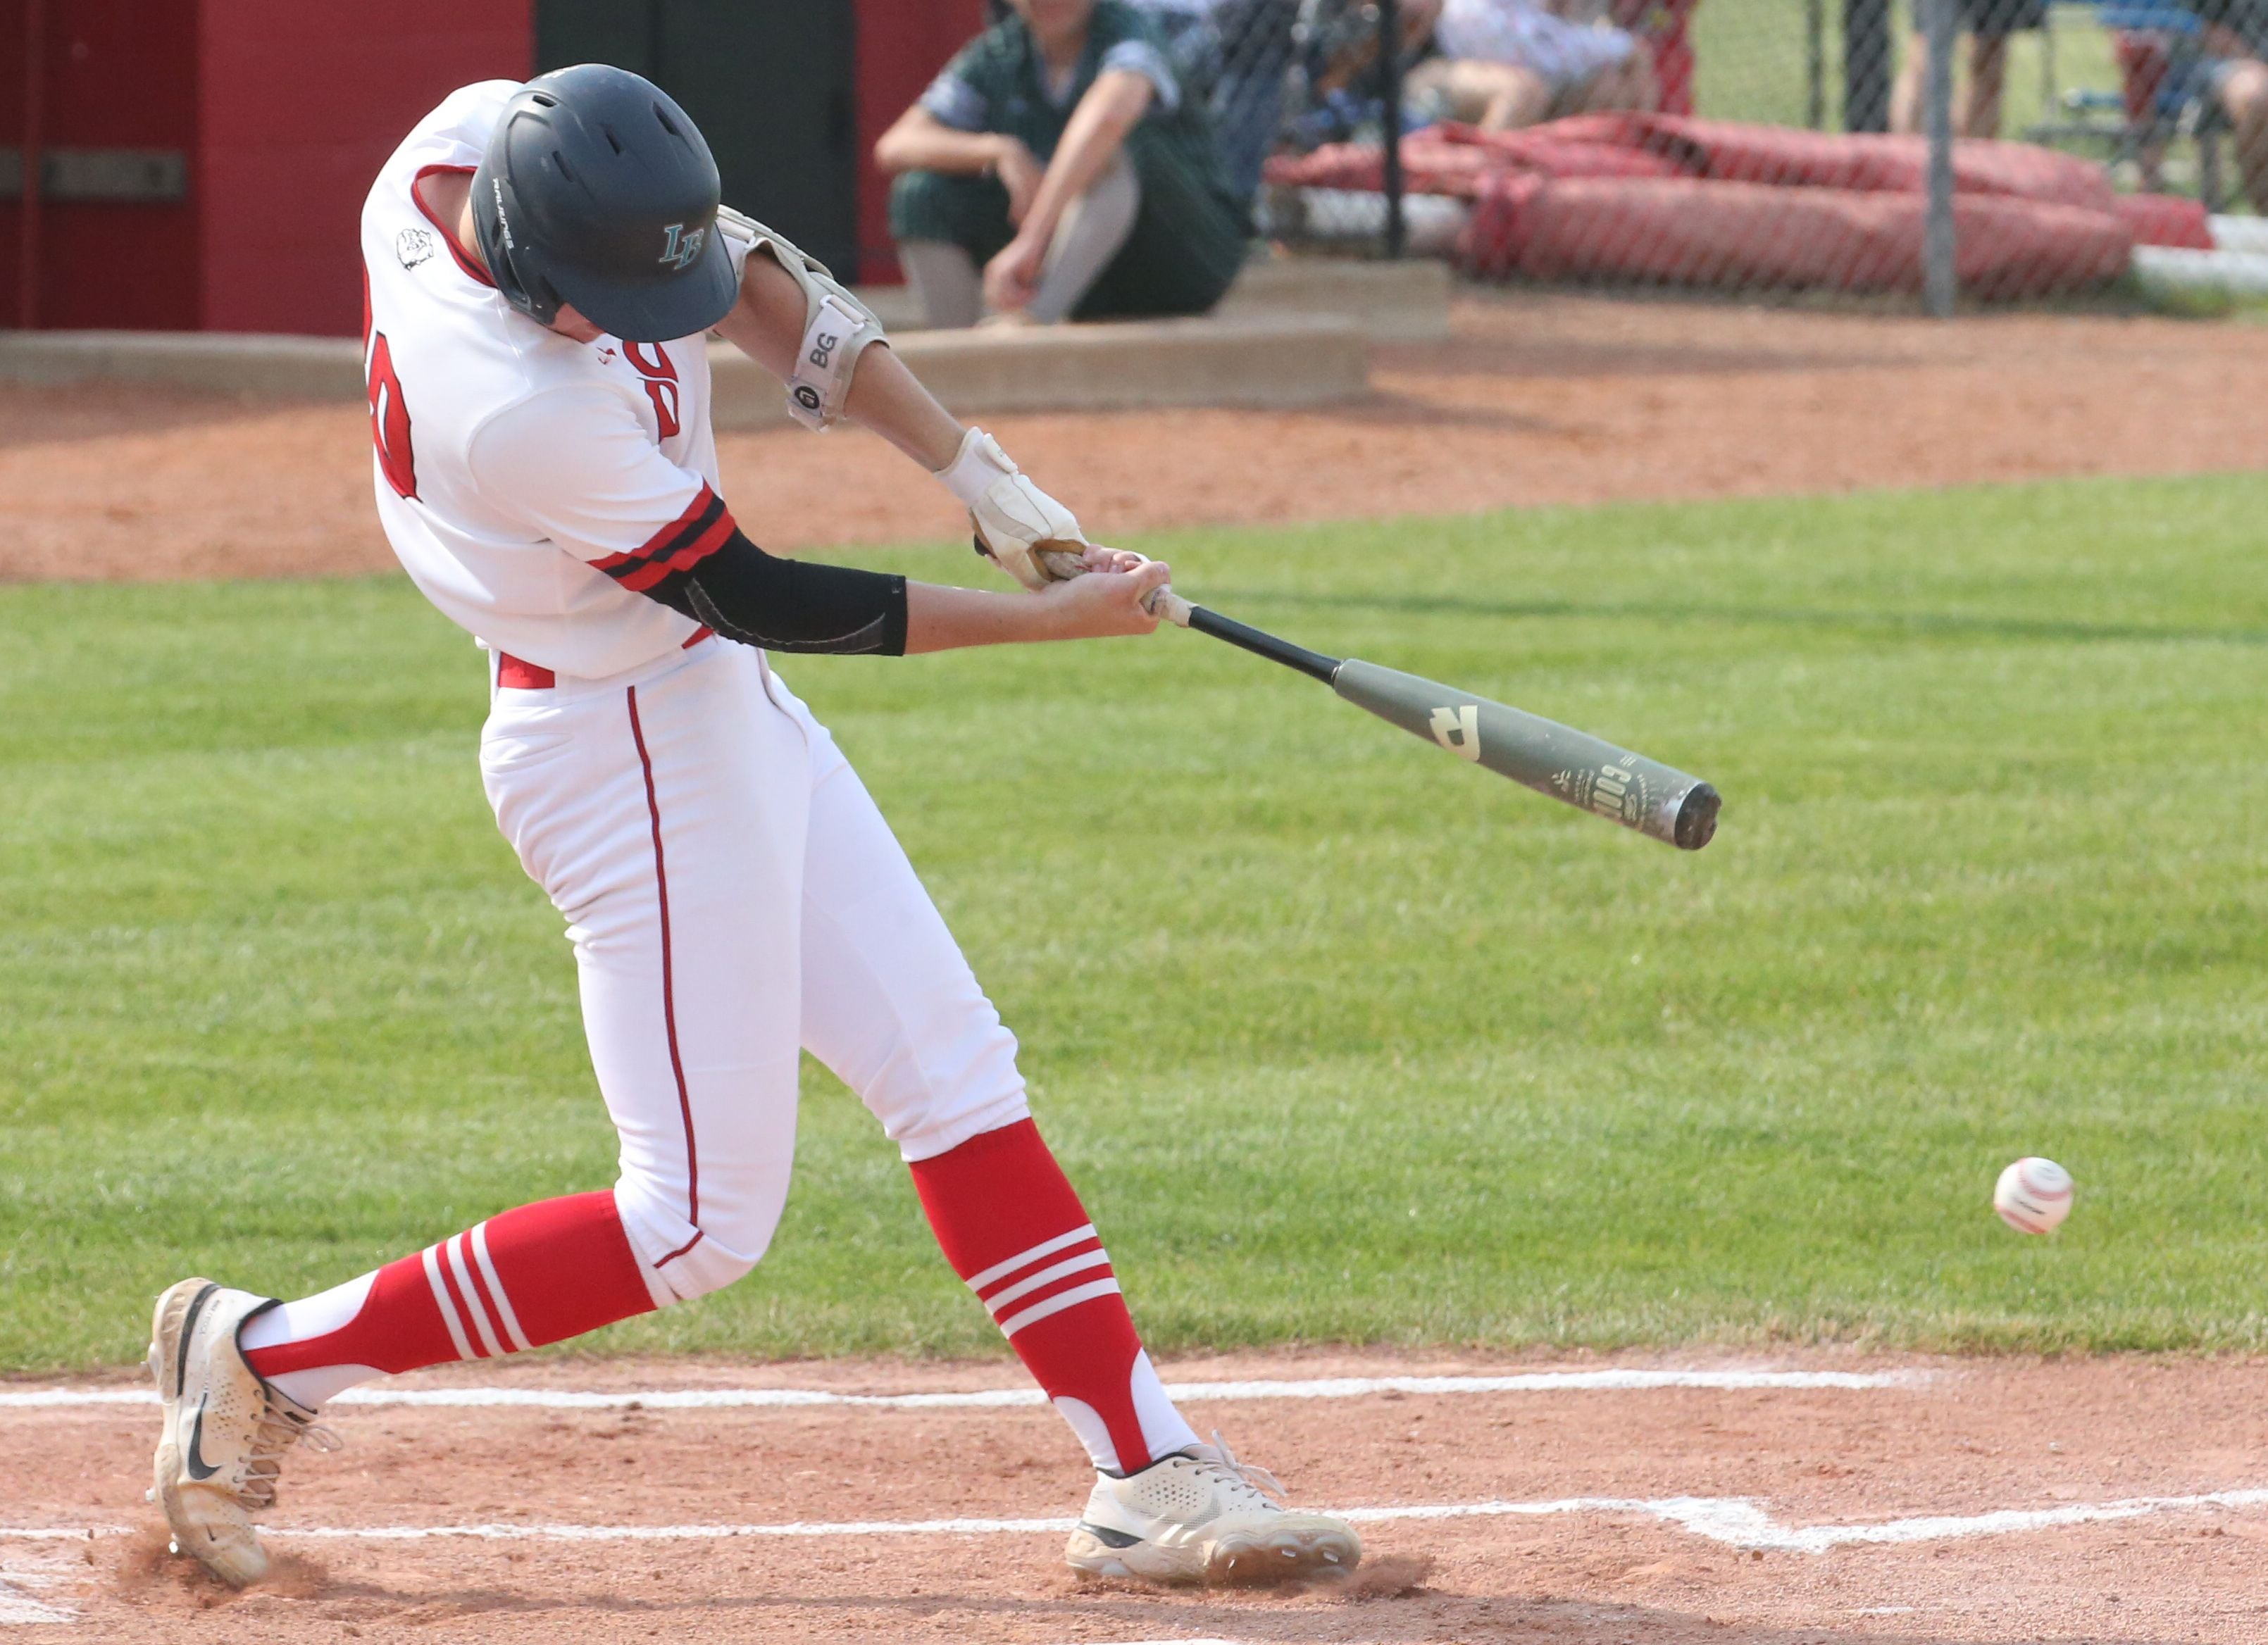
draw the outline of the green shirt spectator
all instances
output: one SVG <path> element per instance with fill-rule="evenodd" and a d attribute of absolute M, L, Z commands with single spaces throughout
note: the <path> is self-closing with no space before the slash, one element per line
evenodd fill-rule
<path fill-rule="evenodd" d="M 1243 262 L 1248 231 L 1242 208 L 1224 174 L 1204 109 L 1187 89 L 1154 20 L 1121 0 L 1015 0 L 1015 10 L 963 48 L 878 144 L 877 162 L 897 175 L 891 200 L 892 233 L 934 324 L 972 323 L 979 295 L 998 314 L 1038 320 L 1203 312 L 1219 300 Z"/>

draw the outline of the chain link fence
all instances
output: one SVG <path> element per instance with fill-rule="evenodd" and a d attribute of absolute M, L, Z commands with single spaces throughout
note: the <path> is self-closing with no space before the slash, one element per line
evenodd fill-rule
<path fill-rule="evenodd" d="M 1276 106 L 1254 215 L 1261 233 L 1298 249 L 1442 256 L 1482 279 L 1647 284 L 1737 290 L 1915 294 L 1942 312 L 1955 301 L 2041 298 L 2110 289 L 2136 279 L 2268 292 L 2268 236 L 2249 200 L 2268 191 L 2268 165 L 2252 165 L 2242 92 L 2257 71 L 2268 129 L 2268 76 L 2223 20 L 2232 0 L 1186 0 L 1208 17 L 1225 151 L 1248 158 Z"/>

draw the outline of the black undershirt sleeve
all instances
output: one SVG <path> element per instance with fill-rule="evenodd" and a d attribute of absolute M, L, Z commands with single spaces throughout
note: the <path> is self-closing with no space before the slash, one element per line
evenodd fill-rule
<path fill-rule="evenodd" d="M 740 643 L 778 652 L 904 655 L 907 634 L 907 586 L 905 577 L 770 555 L 734 526 L 721 545 L 693 563 L 640 587 L 637 591 Z"/>

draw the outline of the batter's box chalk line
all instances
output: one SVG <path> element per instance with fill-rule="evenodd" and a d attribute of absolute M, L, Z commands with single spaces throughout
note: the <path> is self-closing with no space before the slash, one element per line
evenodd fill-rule
<path fill-rule="evenodd" d="M 1751 1498 L 1683 1496 L 1661 1498 L 1578 1497 L 1542 1501 L 1371 1506 L 1325 1510 L 1358 1524 L 1579 1516 L 1651 1517 L 1734 1548 L 1822 1554 L 1844 1546 L 1908 1544 L 1983 1538 L 2176 1512 L 2268 1508 L 2268 1488 L 2244 1488 L 2195 1494 L 2134 1498 L 2100 1503 L 1993 1510 L 1980 1514 L 1910 1516 L 1871 1524 L 1786 1526 Z M 452 1539 L 579 1543 L 710 1541 L 744 1539 L 818 1539 L 847 1538 L 1065 1534 L 1075 1526 L 1072 1518 L 954 1518 L 925 1520 L 638 1525 L 498 1523 L 416 1526 L 269 1526 L 262 1533 L 281 1541 L 328 1540 L 407 1542 Z M 0 1541 L 76 1541 L 128 1533 L 122 1526 L 0 1527 Z"/>
<path fill-rule="evenodd" d="M 1167 1395 L 1181 1402 L 1356 1399 L 1381 1394 L 1450 1395 L 1513 1392 L 1638 1392 L 1662 1389 L 1760 1390 L 1877 1390 L 1917 1387 L 1937 1379 L 1935 1372 L 1903 1370 L 1874 1373 L 1747 1370 L 1602 1370 L 1542 1371 L 1492 1376 L 1385 1377 L 1167 1384 Z M 635 1406 L 653 1410 L 843 1406 L 895 1409 L 982 1408 L 1045 1406 L 1048 1397 L 1037 1387 L 895 1394 L 856 1394 L 810 1389 L 709 1389 L 603 1392 L 540 1388 L 475 1387 L 402 1389 L 381 1386 L 351 1389 L 338 1396 L 333 1404 L 469 1408 L 608 1409 Z M 158 1396 L 150 1389 L 0 1389 L 0 1409 L 154 1405 Z"/>
<path fill-rule="evenodd" d="M 0 1557 L 0 1627 L 60 1624 L 77 1621 L 77 1614 L 66 1607 L 43 1602 L 37 1594 L 77 1586 L 87 1575 L 84 1561 L 61 1553 L 50 1554 L 34 1551 Z M 82 1529 L 69 1539 L 85 1545 L 89 1534 Z"/>

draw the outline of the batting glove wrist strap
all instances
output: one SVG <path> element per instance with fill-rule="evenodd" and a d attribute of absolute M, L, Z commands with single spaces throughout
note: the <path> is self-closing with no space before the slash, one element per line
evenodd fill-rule
<path fill-rule="evenodd" d="M 954 461 L 937 476 L 968 510 L 976 548 L 1027 587 L 1036 590 L 1061 578 L 1039 552 L 1044 549 L 1064 549 L 1075 557 L 1087 544 L 1074 516 L 1020 472 L 990 435 L 973 428 L 967 432 Z"/>

